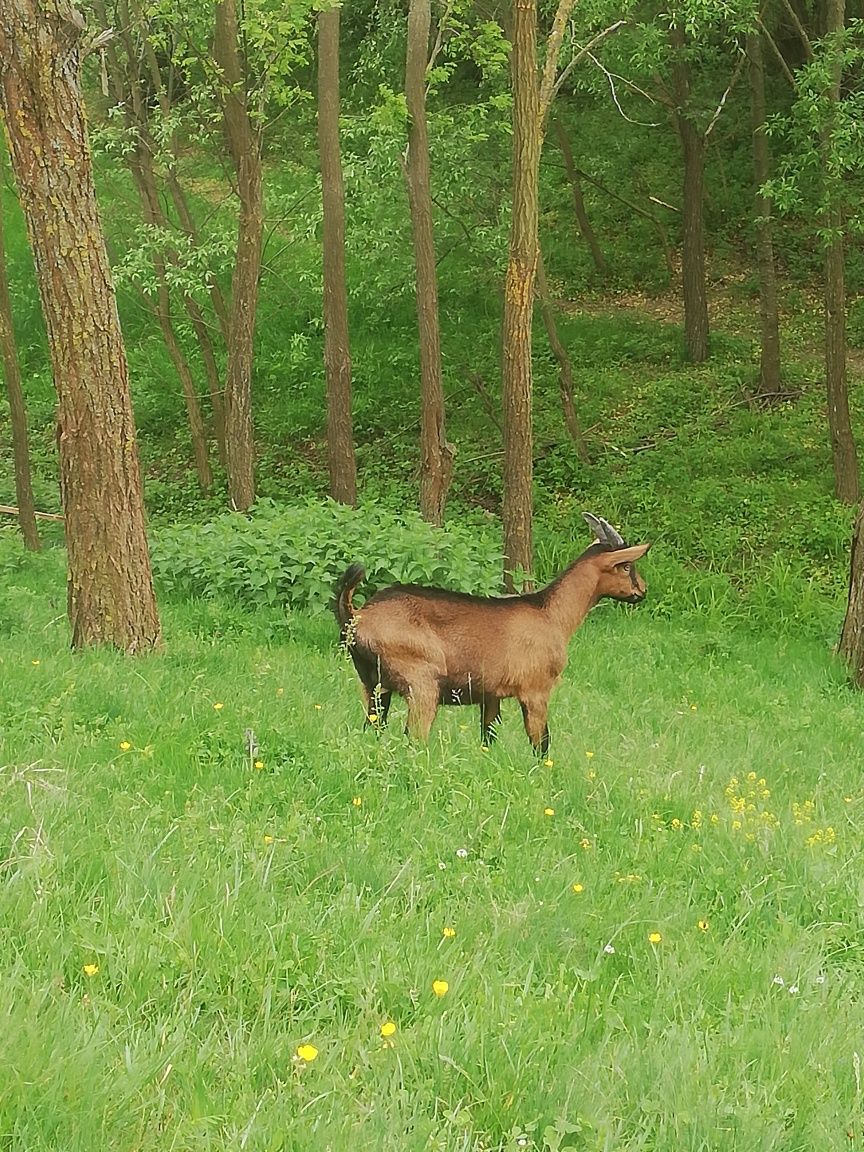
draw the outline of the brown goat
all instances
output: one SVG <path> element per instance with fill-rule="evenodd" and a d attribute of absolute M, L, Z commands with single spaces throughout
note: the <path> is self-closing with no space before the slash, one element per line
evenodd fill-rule
<path fill-rule="evenodd" d="M 377 592 L 358 610 L 351 604 L 354 591 L 366 574 L 362 566 L 354 563 L 339 581 L 335 606 L 343 641 L 350 653 L 363 688 L 368 722 L 385 725 L 393 691 L 407 699 L 408 707 L 407 732 L 425 741 L 440 704 L 479 704 L 483 743 L 494 741 L 503 698 L 514 697 L 520 701 L 526 732 L 537 754 L 545 756 L 549 749 L 548 700 L 566 665 L 568 642 L 590 609 L 604 596 L 634 604 L 643 600 L 647 591 L 634 563 L 648 551 L 649 543 L 629 548 L 607 521 L 583 513 L 598 539 L 547 587 L 529 594 L 490 598 L 415 585 L 394 585 Z"/>

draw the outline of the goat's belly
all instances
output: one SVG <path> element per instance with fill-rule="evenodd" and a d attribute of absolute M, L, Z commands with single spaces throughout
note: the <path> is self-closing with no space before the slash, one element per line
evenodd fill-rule
<path fill-rule="evenodd" d="M 483 688 L 481 683 L 472 679 L 460 679 L 445 679 L 439 683 L 439 703 L 443 705 L 466 705 L 479 704 L 484 696 Z"/>

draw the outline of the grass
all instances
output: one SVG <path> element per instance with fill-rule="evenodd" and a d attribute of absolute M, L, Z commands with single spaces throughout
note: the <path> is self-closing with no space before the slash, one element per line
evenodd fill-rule
<path fill-rule="evenodd" d="M 709 616 L 683 624 L 612 606 L 595 611 L 573 642 L 570 666 L 552 704 L 553 763 L 533 763 L 515 708 L 506 709 L 501 743 L 487 753 L 478 748 L 475 710 L 442 710 L 427 749 L 408 743 L 397 720 L 383 736 L 363 731 L 353 671 L 335 650 L 332 621 L 273 610 L 249 614 L 223 601 L 164 605 L 166 652 L 134 663 L 106 652 L 68 652 L 60 550 L 35 559 L 7 549 L 0 619 L 2 719 L 0 922 L 0 1147 L 11 1152 L 62 1149 L 466 1149 L 854 1149 L 864 1145 L 859 1050 L 864 947 L 860 937 L 861 711 L 823 637 L 755 636 Z M 243 745 L 247 727 L 258 736 L 260 769 Z M 298 1059 L 300 1045 L 317 1048 L 315 1060 Z"/>

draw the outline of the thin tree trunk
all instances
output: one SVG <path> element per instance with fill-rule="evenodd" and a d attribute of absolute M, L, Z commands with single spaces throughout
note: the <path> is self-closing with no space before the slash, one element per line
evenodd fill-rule
<path fill-rule="evenodd" d="M 546 276 L 542 250 L 538 245 L 537 280 L 537 289 L 550 346 L 559 367 L 559 381 L 562 409 L 566 426 L 580 459 L 585 463 L 591 462 L 575 407 L 572 370 L 569 357 L 559 337 L 555 314 L 555 306 L 552 300 Z"/>
<path fill-rule="evenodd" d="M 840 654 L 848 664 L 854 680 L 858 687 L 864 688 L 864 502 L 859 508 L 854 528 L 851 551 L 849 593 L 847 607 L 839 645 Z"/>
<path fill-rule="evenodd" d="M 160 643 L 160 629 L 152 585 L 137 448 L 126 361 L 112 280 L 96 201 L 87 133 L 79 84 L 81 16 L 63 0 L 0 0 L 0 81 L 13 167 L 35 259 L 58 397 L 58 436 L 61 489 L 69 563 L 68 601 L 73 647 L 107 642 L 129 652 L 151 649 Z"/>
<path fill-rule="evenodd" d="M 170 161 L 166 175 L 166 183 L 183 230 L 196 244 L 200 244 L 199 231 L 189 207 L 187 197 L 177 174 L 177 145 L 175 132 L 170 141 Z M 144 55 L 149 69 L 152 86 L 159 102 L 163 117 L 169 118 L 172 108 L 171 96 L 164 80 L 152 42 L 146 37 L 143 44 Z M 219 284 L 213 279 L 207 287 L 226 347 L 229 341 L 230 321 L 229 310 Z M 215 389 L 211 381 L 211 397 L 218 394 L 220 413 L 216 416 L 217 428 L 221 422 L 224 429 L 224 416 L 221 412 L 223 393 L 217 372 Z M 212 347 L 206 327 L 202 331 L 207 337 L 208 350 L 202 347 L 205 364 L 212 358 Z M 199 330 L 195 316 L 189 311 L 190 318 L 198 336 Z M 220 443 L 220 456 L 225 463 L 224 438 Z"/>
<path fill-rule="evenodd" d="M 320 11 L 318 17 L 319 45 L 318 74 L 318 132 L 323 204 L 323 291 L 324 349 L 327 407 L 327 436 L 330 494 L 333 499 L 352 506 L 357 502 L 352 410 L 352 369 L 350 353 L 345 258 L 345 206 L 339 135 L 340 86 L 339 61 L 340 8 L 332 7 Z"/>
<path fill-rule="evenodd" d="M 452 475 L 454 448 L 446 441 L 444 397 L 442 375 L 437 284 L 425 98 L 425 84 L 431 16 L 430 0 L 410 0 L 408 22 L 405 88 L 408 117 L 408 145 L 405 167 L 414 244 L 421 387 L 420 500 L 420 512 L 424 519 L 439 526 L 443 523 L 447 495 Z"/>
<path fill-rule="evenodd" d="M 138 191 L 146 224 L 168 231 L 170 224 L 160 201 L 153 157 L 156 148 L 150 128 L 149 115 L 142 88 L 139 53 L 131 32 L 132 22 L 126 0 L 120 0 L 118 6 L 121 28 L 118 36 L 125 53 L 125 68 L 111 40 L 105 50 L 108 78 L 117 106 L 124 110 L 128 126 L 135 135 L 137 145 L 125 158 Z M 183 390 L 199 487 L 204 494 L 209 494 L 213 487 L 206 431 L 192 371 L 174 328 L 166 268 L 167 257 L 159 253 L 152 256 L 157 285 L 155 312 L 165 344 Z M 104 0 L 96 0 L 96 12 L 103 26 L 109 26 Z"/>
<path fill-rule="evenodd" d="M 537 68 L 537 0 L 527 0 L 512 7 L 511 71 L 513 95 L 513 174 L 509 256 L 504 289 L 502 390 L 504 436 L 503 488 L 504 566 L 505 587 L 514 592 L 516 572 L 527 574 L 522 587 L 529 587 L 533 563 L 532 521 L 533 517 L 532 335 L 534 286 L 538 255 L 538 181 L 541 138 Z"/>
<path fill-rule="evenodd" d="M 0 355 L 2 359 L 10 410 L 18 520 L 25 546 L 32 551 L 40 550 L 41 545 L 37 526 L 31 480 L 26 411 L 21 380 L 20 365 L 14 331 L 13 318 L 8 282 L 5 250 L 2 188 L 0 188 Z"/>
<path fill-rule="evenodd" d="M 766 107 L 764 69 L 760 31 L 751 31 L 747 37 L 747 52 L 749 64 L 751 119 L 753 138 L 753 164 L 755 188 L 755 216 L 756 248 L 760 293 L 761 348 L 760 372 L 756 395 L 764 397 L 778 395 L 781 385 L 779 318 L 773 242 L 772 202 L 761 190 L 770 177 L 770 157 L 768 139 L 766 133 Z"/>
<path fill-rule="evenodd" d="M 220 461 L 223 467 L 227 466 L 227 455 L 225 441 L 224 398 L 223 387 L 208 327 L 200 307 L 193 297 L 184 295 L 183 302 L 197 339 L 205 370 L 213 416 L 213 429 Z"/>
<path fill-rule="evenodd" d="M 252 123 L 247 104 L 244 69 L 239 47 L 239 31 L 235 0 L 222 0 L 216 6 L 214 55 L 225 80 L 223 112 L 226 139 L 236 169 L 239 200 L 239 211 L 236 256 L 232 279 L 231 315 L 225 390 L 225 426 L 229 493 L 233 507 L 239 511 L 247 511 L 255 499 L 254 459 L 254 437 L 252 421 L 251 390 L 255 330 L 262 251 L 264 202 L 261 129 Z"/>
<path fill-rule="evenodd" d="M 682 271 L 685 326 L 685 355 L 691 363 L 702 363 L 709 356 L 709 321 L 707 297 L 704 231 L 704 184 L 705 138 L 695 122 L 690 106 L 690 67 L 683 54 L 686 44 L 685 32 L 676 26 L 671 29 L 670 36 L 673 51 L 672 74 L 675 103 L 674 118 L 681 143 L 683 160 L 682 223 Z"/>
<path fill-rule="evenodd" d="M 213 487 L 213 478 L 210 464 L 206 432 L 192 372 L 187 359 L 175 332 L 171 314 L 171 306 L 164 262 L 158 258 L 154 262 L 157 280 L 157 316 L 163 338 L 180 381 L 184 396 L 199 486 L 203 494 L 209 494 Z"/>
<path fill-rule="evenodd" d="M 837 200 L 836 190 L 830 190 L 831 203 L 823 218 L 823 225 L 830 238 L 825 251 L 824 268 L 825 343 L 827 410 L 837 498 L 846 503 L 856 503 L 859 497 L 859 481 L 856 447 L 851 425 L 848 398 L 846 354 L 846 312 L 843 229 L 844 225 L 843 211 Z M 826 0 L 826 36 L 842 33 L 845 22 L 845 0 Z M 841 98 L 842 60 L 837 49 L 831 64 L 831 83 L 828 90 L 829 97 L 836 105 Z M 830 148 L 830 127 L 825 134 L 824 147 L 827 153 Z M 826 154 L 826 172 L 829 167 Z"/>
<path fill-rule="evenodd" d="M 569 139 L 557 114 L 553 120 L 574 204 L 574 209 L 580 233 L 590 252 L 597 272 L 604 278 L 607 274 L 607 266 L 585 207 L 580 176 L 575 164 Z"/>

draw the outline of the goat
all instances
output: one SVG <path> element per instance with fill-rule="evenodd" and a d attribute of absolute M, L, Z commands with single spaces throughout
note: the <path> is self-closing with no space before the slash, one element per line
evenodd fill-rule
<path fill-rule="evenodd" d="M 526 733 L 537 755 L 547 756 L 550 740 L 547 719 L 549 698 L 565 667 L 568 642 L 590 609 L 604 596 L 634 604 L 645 599 L 646 588 L 634 565 L 648 550 L 649 544 L 628 547 L 608 521 L 583 513 L 597 540 L 543 590 L 515 596 L 483 597 L 416 585 L 394 585 L 378 591 L 358 610 L 353 605 L 353 592 L 366 576 L 362 564 L 351 564 L 338 583 L 334 607 L 344 645 L 350 653 L 363 689 L 368 724 L 386 725 L 393 691 L 407 699 L 408 708 L 407 733 L 426 741 L 440 704 L 480 704 L 481 739 L 485 745 L 496 738 L 502 699 L 514 697 L 520 701 Z"/>

